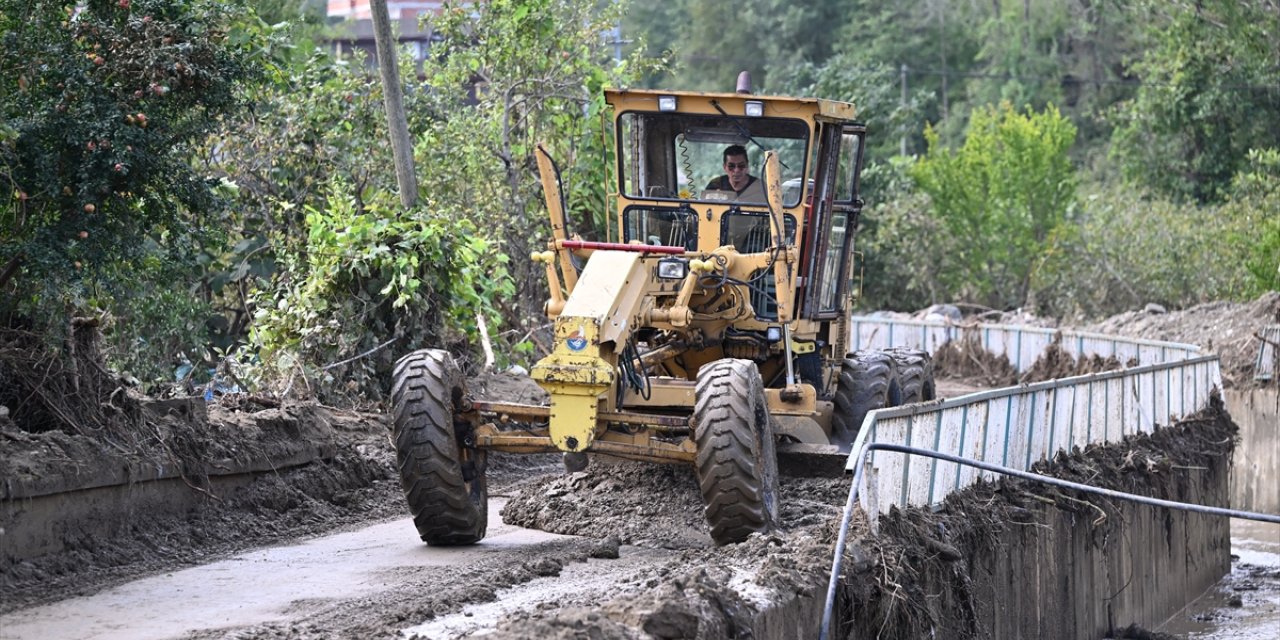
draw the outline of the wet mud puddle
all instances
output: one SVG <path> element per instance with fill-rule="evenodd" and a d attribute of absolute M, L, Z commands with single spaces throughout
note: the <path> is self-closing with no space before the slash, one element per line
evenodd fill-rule
<path fill-rule="evenodd" d="M 1280 637 L 1280 526 L 1234 518 L 1231 522 L 1232 550 L 1232 565 L 1230 573 L 1201 597 L 1161 627 L 1160 631 L 1193 640 L 1275 640 Z"/>
<path fill-rule="evenodd" d="M 635 547 L 621 547 L 617 559 L 592 559 L 566 566 L 557 576 L 540 578 L 498 591 L 496 601 L 467 606 L 462 611 L 439 617 L 401 631 L 402 638 L 428 638 L 432 640 L 451 640 L 482 630 L 491 629 L 517 612 L 526 613 L 544 609 L 553 610 L 575 605 L 591 606 L 598 605 L 612 596 L 615 586 L 629 578 L 672 557 L 673 551 Z"/>

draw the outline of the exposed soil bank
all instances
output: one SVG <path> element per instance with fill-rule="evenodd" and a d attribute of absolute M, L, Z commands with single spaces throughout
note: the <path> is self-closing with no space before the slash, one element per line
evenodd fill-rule
<path fill-rule="evenodd" d="M 1260 344 L 1257 336 L 1264 326 L 1280 322 L 1280 292 L 1271 291 L 1250 302 L 1238 303 L 1221 301 L 1204 303 L 1186 309 L 1160 313 L 1137 311 L 1120 314 L 1081 329 L 1106 334 L 1200 345 L 1206 354 L 1220 355 L 1224 383 L 1227 388 L 1245 388 L 1254 386 L 1254 364 Z"/>
<path fill-rule="evenodd" d="M 249 546 L 314 534 L 340 526 L 397 514 L 403 511 L 384 422 L 379 416 L 301 405 L 249 413 L 215 407 L 209 417 L 202 401 L 171 401 L 174 412 L 151 421 L 158 441 L 181 444 L 193 455 L 177 457 L 172 446 L 149 449 L 119 449 L 104 441 L 57 431 L 29 433 L 0 418 L 0 441 L 5 445 L 0 459 L 0 585 L 0 611 L 103 586 L 152 571 L 193 564 Z"/>
<path fill-rule="evenodd" d="M 494 492 L 513 496 L 502 513 L 507 522 L 596 539 L 561 551 L 533 547 L 468 570 L 382 571 L 385 591 L 302 602 L 288 621 L 260 625 L 249 619 L 206 637 L 319 639 L 390 637 L 473 603 L 503 600 L 503 586 L 561 573 L 548 568 L 506 580 L 513 563 L 565 565 L 622 557 L 630 565 L 609 565 L 588 574 L 612 573 L 617 579 L 577 592 L 557 579 L 555 595 L 475 629 L 500 638 L 811 638 L 816 634 L 840 509 L 848 492 L 849 478 L 784 478 L 780 531 L 727 547 L 712 546 L 689 468 L 595 461 L 585 473 L 562 475 L 542 455 L 495 459 L 491 472 L 509 480 Z M 1203 574 L 1209 584 L 1226 569 L 1226 525 L 1100 500 L 1093 505 L 1032 486 L 1005 483 L 977 486 L 952 498 L 940 514 L 915 510 L 883 518 L 881 535 L 870 537 L 856 521 L 840 602 L 841 638 L 1100 637 L 1109 621 L 1118 629 L 1134 622 L 1151 628 L 1189 600 Z M 123 575 L 204 562 L 252 541 L 265 529 L 284 539 L 378 516 L 404 510 L 399 489 L 390 478 L 384 427 L 378 419 L 356 421 L 371 430 L 350 446 L 369 445 L 367 468 L 376 470 L 365 489 L 345 489 L 338 479 L 353 471 L 336 463 L 341 454 L 286 473 L 261 475 L 250 488 L 226 489 L 197 509 L 167 518 L 138 513 L 127 531 L 115 536 L 94 536 L 88 526 L 66 539 L 66 550 L 11 565 L 4 574 L 5 608 L 17 608 L 10 593 L 28 602 L 95 590 Z M 1208 412 L 1191 425 L 1062 458 L 1047 469 L 1067 477 L 1165 498 L 1222 503 L 1232 427 L 1220 413 Z M 406 538 L 404 552 L 427 548 Z M 254 563 L 238 563 L 243 571 L 256 571 Z M 355 547 L 340 555 L 360 556 Z M 118 622 L 128 628 L 128 612 Z"/>

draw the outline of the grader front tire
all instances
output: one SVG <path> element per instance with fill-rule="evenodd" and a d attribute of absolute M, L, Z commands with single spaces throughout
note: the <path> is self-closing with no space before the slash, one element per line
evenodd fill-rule
<path fill-rule="evenodd" d="M 400 359 L 395 367 L 392 394 L 394 420 L 393 433 L 402 485 L 417 529 L 422 540 L 431 545 L 463 545 L 475 543 L 485 536 L 487 525 L 487 488 L 484 474 L 485 458 L 483 451 L 463 447 L 460 439 L 465 436 L 466 425 L 456 426 L 454 418 L 465 392 L 460 371 L 448 352 L 440 350 L 418 350 Z"/>
<path fill-rule="evenodd" d="M 754 364 L 747 360 L 723 359 L 702 367 L 697 376 L 693 422 L 697 450 L 695 470 L 706 507 L 705 511 L 713 539 L 719 546 L 741 542 L 754 532 L 769 532 L 776 525 L 778 505 L 776 445 L 760 376 Z"/>

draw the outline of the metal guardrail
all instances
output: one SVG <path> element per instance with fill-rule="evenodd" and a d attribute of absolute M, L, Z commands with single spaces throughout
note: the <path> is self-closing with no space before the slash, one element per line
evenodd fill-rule
<path fill-rule="evenodd" d="M 949 340 L 978 340 L 991 352 L 1006 355 L 1020 371 L 1028 369 L 1050 345 L 1055 343 L 1075 357 L 1114 356 L 1122 363 L 1137 361 L 1140 365 L 1130 368 L 987 391 L 947 400 L 874 411 L 867 416 L 851 451 L 858 452 L 866 443 L 889 443 L 927 449 L 1025 471 L 1059 451 L 1094 443 L 1115 442 L 1127 436 L 1168 425 L 1206 406 L 1212 389 L 1222 387 L 1218 357 L 1200 355 L 1196 345 L 1130 339 L 1054 329 L 1000 325 L 959 326 L 943 322 L 854 317 L 852 329 L 855 350 L 905 346 L 935 351 Z M 875 526 L 876 517 L 894 506 L 926 506 L 940 503 L 948 494 L 995 475 L 932 458 L 898 455 L 874 458 L 859 490 L 861 506 Z M 851 456 L 846 468 L 851 471 L 857 463 Z"/>
<path fill-rule="evenodd" d="M 881 349 L 895 346 L 925 349 L 932 353 L 948 341 L 973 340 L 992 353 L 1006 356 L 1019 373 L 1028 370 L 1051 343 L 1057 342 L 1062 349 L 1076 358 L 1092 356 L 1114 357 L 1122 363 L 1136 362 L 1136 367 L 1198 357 L 1202 352 L 1197 345 L 1126 338 L 1064 329 L 993 324 L 956 324 L 944 321 L 936 321 L 855 316 L 851 320 L 851 350 Z"/>

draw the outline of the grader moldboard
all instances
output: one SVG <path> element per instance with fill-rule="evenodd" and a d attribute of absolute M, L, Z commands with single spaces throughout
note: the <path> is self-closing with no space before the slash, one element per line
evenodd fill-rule
<path fill-rule="evenodd" d="M 851 305 L 853 240 L 862 203 L 858 193 L 865 127 L 855 121 L 853 104 L 820 99 L 754 96 L 742 77 L 736 93 L 606 90 L 618 152 L 616 201 L 621 243 L 588 242 L 568 233 L 559 172 L 542 147 L 537 157 L 553 238 L 532 260 L 545 264 L 551 294 L 544 311 L 553 322 L 554 348 L 530 373 L 550 395 L 550 406 L 492 402 L 470 397 L 455 360 L 443 350 L 418 350 L 400 359 L 393 374 L 394 438 L 404 490 L 421 539 L 432 545 L 471 544 L 484 538 L 487 524 L 486 455 L 489 451 L 525 453 L 562 452 L 569 471 L 585 469 L 589 454 L 694 466 L 714 542 L 727 545 L 775 527 L 779 455 L 811 473 L 824 459 L 840 469 L 866 413 L 874 409 L 933 398 L 932 364 L 924 351 L 847 352 Z M 759 187 L 738 192 L 699 188 L 721 174 L 725 149 L 739 144 L 758 160 Z"/>

